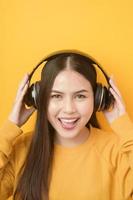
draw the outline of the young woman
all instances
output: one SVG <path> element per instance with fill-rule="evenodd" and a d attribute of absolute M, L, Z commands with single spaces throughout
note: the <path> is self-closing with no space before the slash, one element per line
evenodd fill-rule
<path fill-rule="evenodd" d="M 110 91 L 115 100 L 113 107 L 103 111 L 112 129 L 112 132 L 106 132 L 101 129 L 96 117 L 96 112 L 94 100 L 95 96 L 95 91 L 97 84 L 97 75 L 94 66 L 87 63 L 78 56 L 72 54 L 67 56 L 54 59 L 46 64 L 41 73 L 40 95 L 37 112 L 35 131 L 24 133 L 21 128 L 27 121 L 35 110 L 35 107 L 27 108 L 24 103 L 24 97 L 29 86 L 29 74 L 25 75 L 18 89 L 12 110 L 7 119 L 0 130 L 0 200 L 5 200 L 9 198 L 16 200 L 74 200 L 125 200 L 133 199 L 133 125 L 128 115 L 121 95 L 112 77 L 110 79 Z"/>

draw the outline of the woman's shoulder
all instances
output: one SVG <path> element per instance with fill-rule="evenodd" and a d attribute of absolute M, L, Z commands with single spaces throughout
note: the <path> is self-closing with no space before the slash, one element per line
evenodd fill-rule
<path fill-rule="evenodd" d="M 18 136 L 15 140 L 13 144 L 14 148 L 20 149 L 21 148 L 27 149 L 29 146 L 31 142 L 33 135 L 33 131 L 27 131 L 29 132 L 25 132 Z"/>
<path fill-rule="evenodd" d="M 96 137 L 100 138 L 98 139 L 104 139 L 102 138 L 107 139 L 108 139 L 112 137 L 115 137 L 113 138 L 117 137 L 117 134 L 112 130 L 105 129 L 101 128 L 97 128 L 93 127 L 93 129 L 95 133 Z"/>
<path fill-rule="evenodd" d="M 113 147 L 113 146 L 118 144 L 119 142 L 119 136 L 113 131 L 101 129 L 93 127 L 92 129 L 94 133 L 94 145 L 97 149 L 100 153 L 101 152 L 106 149 Z"/>
<path fill-rule="evenodd" d="M 32 139 L 33 131 L 31 131 L 23 133 L 16 138 L 13 144 L 12 154 L 14 162 L 15 172 L 17 173 L 25 161 L 26 157 L 28 154 L 30 146 Z"/>
<path fill-rule="evenodd" d="M 128 114 L 124 114 L 115 120 L 110 124 L 110 130 L 108 130 L 96 128 L 93 127 L 94 132 L 97 139 L 95 140 L 97 144 L 103 145 L 112 144 L 118 143 L 123 140 L 126 141 L 130 139 L 131 137 L 133 140 L 133 123 Z"/>

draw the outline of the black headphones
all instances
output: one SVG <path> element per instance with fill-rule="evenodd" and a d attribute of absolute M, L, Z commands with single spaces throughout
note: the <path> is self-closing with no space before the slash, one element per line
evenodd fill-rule
<path fill-rule="evenodd" d="M 94 107 L 95 111 L 103 111 L 108 109 L 112 106 L 113 106 L 115 100 L 109 89 L 111 86 L 109 82 L 109 77 L 98 63 L 95 59 L 88 55 L 80 51 L 74 50 L 62 50 L 64 51 L 59 51 L 55 53 L 53 53 L 41 60 L 37 65 L 32 71 L 29 75 L 29 83 L 35 71 L 42 63 L 46 61 L 48 62 L 53 59 L 59 56 L 68 55 L 72 54 L 75 55 L 79 55 L 83 57 L 88 62 L 92 65 L 96 65 L 102 72 L 103 73 L 108 84 L 108 88 L 100 83 L 97 83 L 97 84 L 94 101 Z M 38 108 L 38 99 L 40 87 L 40 81 L 38 81 L 29 86 L 29 87 L 24 97 L 24 103 L 28 106 L 34 106 L 37 110 Z"/>

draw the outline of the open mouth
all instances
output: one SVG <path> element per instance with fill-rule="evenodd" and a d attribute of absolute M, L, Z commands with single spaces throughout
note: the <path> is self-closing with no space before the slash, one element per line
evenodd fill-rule
<path fill-rule="evenodd" d="M 62 120 L 62 118 L 58 118 L 59 121 L 61 125 L 64 129 L 70 130 L 74 128 L 76 127 L 74 126 L 76 126 L 78 121 L 79 121 L 80 118 L 72 119 L 67 119 L 63 118 Z"/>

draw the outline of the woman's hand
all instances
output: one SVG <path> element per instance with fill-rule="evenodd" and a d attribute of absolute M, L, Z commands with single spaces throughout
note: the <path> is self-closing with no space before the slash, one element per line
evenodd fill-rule
<path fill-rule="evenodd" d="M 24 96 L 28 88 L 29 84 L 29 79 L 28 81 L 29 76 L 27 73 L 22 80 L 18 89 L 17 93 L 13 106 L 12 110 L 8 118 L 8 119 L 14 123 L 18 126 L 21 127 L 29 118 L 35 110 L 35 108 L 34 107 L 26 108 L 26 106 L 23 101 Z"/>
<path fill-rule="evenodd" d="M 109 83 L 110 81 L 111 89 L 110 87 L 110 92 L 111 92 L 115 99 L 114 106 L 110 109 L 103 112 L 108 122 L 111 123 L 116 119 L 122 115 L 124 115 L 126 112 L 126 110 L 124 102 L 120 92 L 117 87 L 115 82 L 113 78 L 111 76 Z"/>

